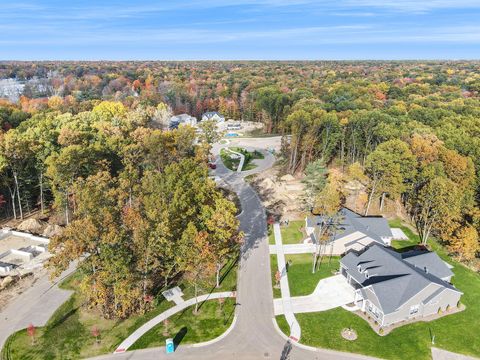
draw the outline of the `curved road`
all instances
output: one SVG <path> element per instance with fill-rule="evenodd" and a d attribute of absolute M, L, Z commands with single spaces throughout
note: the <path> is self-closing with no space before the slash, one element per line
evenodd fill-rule
<path fill-rule="evenodd" d="M 312 350 L 290 344 L 275 328 L 273 320 L 273 296 L 270 275 L 270 260 L 267 238 L 266 215 L 260 200 L 254 190 L 243 180 L 244 176 L 261 171 L 272 166 L 275 160 L 273 156 L 265 151 L 261 150 L 266 156 L 264 160 L 258 160 L 258 167 L 253 170 L 240 173 L 235 173 L 227 169 L 217 157 L 217 167 L 216 174 L 235 190 L 241 202 L 242 211 L 239 217 L 241 230 L 245 233 L 245 242 L 241 250 L 241 257 L 238 276 L 237 300 L 238 304 L 236 310 L 237 320 L 235 326 L 229 334 L 215 343 L 199 347 L 184 345 L 180 345 L 174 354 L 166 355 L 164 348 L 155 348 L 101 356 L 95 359 L 228 359 L 295 359 L 335 359 L 339 360 L 362 359 L 368 358 L 360 355 L 318 349 Z M 220 148 L 230 145 L 216 145 L 213 150 L 214 154 L 218 155 Z"/>

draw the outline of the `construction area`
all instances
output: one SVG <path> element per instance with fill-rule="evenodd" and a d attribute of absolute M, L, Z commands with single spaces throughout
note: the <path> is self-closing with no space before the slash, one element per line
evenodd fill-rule
<path fill-rule="evenodd" d="M 16 231 L 8 229 L 0 229 L 0 276 L 19 275 L 30 272 L 37 268 L 42 267 L 43 263 L 49 256 L 48 249 L 49 239 L 33 235 L 28 233 Z"/>
<path fill-rule="evenodd" d="M 279 176 L 280 166 L 277 165 L 255 176 L 250 182 L 259 195 L 262 202 L 266 209 L 268 214 L 273 216 L 276 220 L 299 219 L 304 217 L 305 210 L 305 206 L 303 202 L 304 192 L 304 185 L 300 179 L 289 174 Z"/>

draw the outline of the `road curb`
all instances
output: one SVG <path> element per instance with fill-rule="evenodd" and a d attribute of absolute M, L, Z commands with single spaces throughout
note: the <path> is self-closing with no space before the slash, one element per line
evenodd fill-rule
<path fill-rule="evenodd" d="M 179 312 L 182 311 L 195 304 L 195 297 L 193 297 L 164 311 L 140 326 L 136 329 L 120 343 L 114 351 L 113 354 L 120 354 L 126 352 L 138 340 L 147 332 L 157 325 Z M 236 298 L 236 291 L 230 291 L 228 292 L 215 292 L 198 296 L 196 301 L 201 302 L 214 300 L 220 298 Z"/>
<path fill-rule="evenodd" d="M 211 340 L 199 343 L 189 345 L 191 346 L 189 347 L 200 347 L 210 345 L 215 343 L 221 340 L 227 336 L 228 336 L 230 332 L 234 329 L 237 319 L 237 315 L 235 314 L 231 324 L 227 330 L 223 333 L 217 337 Z"/>

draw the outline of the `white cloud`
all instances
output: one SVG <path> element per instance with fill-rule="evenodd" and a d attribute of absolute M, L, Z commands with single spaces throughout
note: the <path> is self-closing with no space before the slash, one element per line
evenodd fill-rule
<path fill-rule="evenodd" d="M 425 13 L 433 10 L 442 9 L 480 9 L 480 0 L 346 0 L 341 4 L 348 7 L 366 7 L 370 9 L 377 8 L 389 9 L 399 11 L 419 13 Z"/>

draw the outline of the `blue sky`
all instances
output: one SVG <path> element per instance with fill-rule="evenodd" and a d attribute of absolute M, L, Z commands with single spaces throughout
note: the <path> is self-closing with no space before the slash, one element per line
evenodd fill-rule
<path fill-rule="evenodd" d="M 480 0 L 222 0 L 103 1 L 57 0 L 0 0 L 0 59 L 36 60 L 51 59 L 55 60 L 140 59 L 162 60 L 221 59 L 480 59 Z"/>

